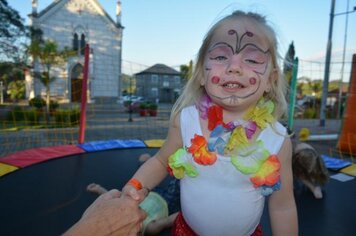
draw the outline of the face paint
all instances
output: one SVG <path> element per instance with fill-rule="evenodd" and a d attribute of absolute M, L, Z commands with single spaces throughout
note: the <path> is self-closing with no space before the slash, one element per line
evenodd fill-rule
<path fill-rule="evenodd" d="M 206 89 L 207 92 L 210 97 L 223 101 L 229 101 L 230 103 L 234 103 L 238 101 L 240 99 L 245 99 L 249 97 L 254 95 L 259 89 L 261 83 L 261 79 L 258 80 L 254 78 L 250 78 L 253 79 L 255 79 L 256 84 L 258 81 L 258 85 L 253 87 L 252 90 L 248 91 L 244 94 L 238 95 L 231 95 L 224 97 L 213 94 L 215 93 L 213 92 L 208 89 Z"/>
<path fill-rule="evenodd" d="M 220 78 L 217 76 L 213 76 L 211 79 L 212 83 L 214 84 L 218 84 L 220 82 Z"/>
<path fill-rule="evenodd" d="M 235 51 L 236 55 L 241 49 L 241 45 L 242 41 L 245 36 L 250 37 L 250 38 L 254 36 L 255 35 L 251 32 L 247 31 L 239 38 L 239 36 L 236 30 L 232 29 L 231 28 L 228 32 L 229 35 L 236 35 L 236 44 Z"/>
<path fill-rule="evenodd" d="M 256 83 L 256 78 L 253 77 L 249 79 L 249 81 L 251 85 L 255 85 Z"/>
<path fill-rule="evenodd" d="M 253 25 L 245 24 L 241 25 L 231 21 L 231 27 L 220 27 L 216 32 L 216 38 L 212 39 L 211 43 L 207 51 L 204 62 L 205 75 L 204 76 L 206 83 L 204 84 L 206 93 L 210 96 L 213 102 L 222 105 L 236 106 L 238 105 L 249 104 L 264 94 L 260 91 L 265 90 L 268 77 L 267 75 L 269 66 L 271 62 L 271 56 L 268 47 L 268 41 L 255 32 L 248 30 L 250 27 L 252 30 Z M 237 26 L 244 28 L 241 32 Z M 238 30 L 233 29 L 237 27 Z"/>
<path fill-rule="evenodd" d="M 232 29 L 228 30 L 228 35 L 236 35 L 236 40 L 234 54 L 240 54 L 245 65 L 247 66 L 256 73 L 261 74 L 261 75 L 265 73 L 267 68 L 268 62 L 269 49 L 264 50 L 257 44 L 253 42 L 254 33 L 247 31 L 240 37 L 236 30 Z M 252 42 L 249 40 L 252 39 Z"/>

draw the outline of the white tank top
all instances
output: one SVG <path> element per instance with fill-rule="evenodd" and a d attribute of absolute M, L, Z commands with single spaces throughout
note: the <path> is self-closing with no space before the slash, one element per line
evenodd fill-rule
<path fill-rule="evenodd" d="M 218 155 L 217 161 L 212 165 L 205 166 L 197 164 L 193 159 L 190 153 L 186 153 L 186 157 L 198 171 L 199 175 L 193 178 L 186 175 L 180 182 L 181 192 L 181 201 L 182 213 L 186 221 L 193 230 L 199 235 L 206 236 L 229 235 L 250 236 L 254 231 L 260 221 L 264 206 L 264 199 L 259 190 L 254 187 L 250 180 L 250 176 L 241 173 L 232 165 L 229 157 Z M 195 106 L 190 106 L 182 110 L 180 119 L 181 131 L 184 146 L 187 147 L 191 146 L 191 140 L 195 134 L 202 135 L 202 131 L 199 120 L 199 114 Z M 281 124 L 277 122 L 273 130 L 269 125 L 260 133 L 257 139 L 263 141 L 265 148 L 269 150 L 270 154 L 277 154 L 281 148 L 286 130 Z"/>

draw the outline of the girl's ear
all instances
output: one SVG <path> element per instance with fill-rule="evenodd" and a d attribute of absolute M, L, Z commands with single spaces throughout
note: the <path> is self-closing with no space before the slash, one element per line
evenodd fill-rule
<path fill-rule="evenodd" d="M 278 70 L 274 68 L 271 72 L 270 75 L 267 86 L 266 91 L 267 93 L 270 92 L 270 91 L 273 86 L 272 86 L 278 78 Z"/>
<path fill-rule="evenodd" d="M 205 86 L 206 80 L 205 76 L 201 76 L 200 80 L 200 84 L 201 86 Z"/>

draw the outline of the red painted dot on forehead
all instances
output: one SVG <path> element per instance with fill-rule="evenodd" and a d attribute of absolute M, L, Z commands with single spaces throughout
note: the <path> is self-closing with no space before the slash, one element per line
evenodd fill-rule
<path fill-rule="evenodd" d="M 213 76 L 211 79 L 212 83 L 214 84 L 218 84 L 220 81 L 220 77 L 216 76 Z"/>
<path fill-rule="evenodd" d="M 253 77 L 249 79 L 250 84 L 252 85 L 256 84 L 257 81 L 256 78 Z"/>

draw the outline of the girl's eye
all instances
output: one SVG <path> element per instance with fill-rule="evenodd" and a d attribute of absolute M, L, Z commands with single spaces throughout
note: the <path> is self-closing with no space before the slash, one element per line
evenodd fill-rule
<path fill-rule="evenodd" d="M 252 64 L 262 64 L 265 62 L 255 60 L 253 59 L 245 59 L 245 62 Z"/>
<path fill-rule="evenodd" d="M 227 60 L 227 57 L 223 56 L 215 56 L 217 57 L 212 57 L 209 59 L 219 61 L 223 61 Z"/>

